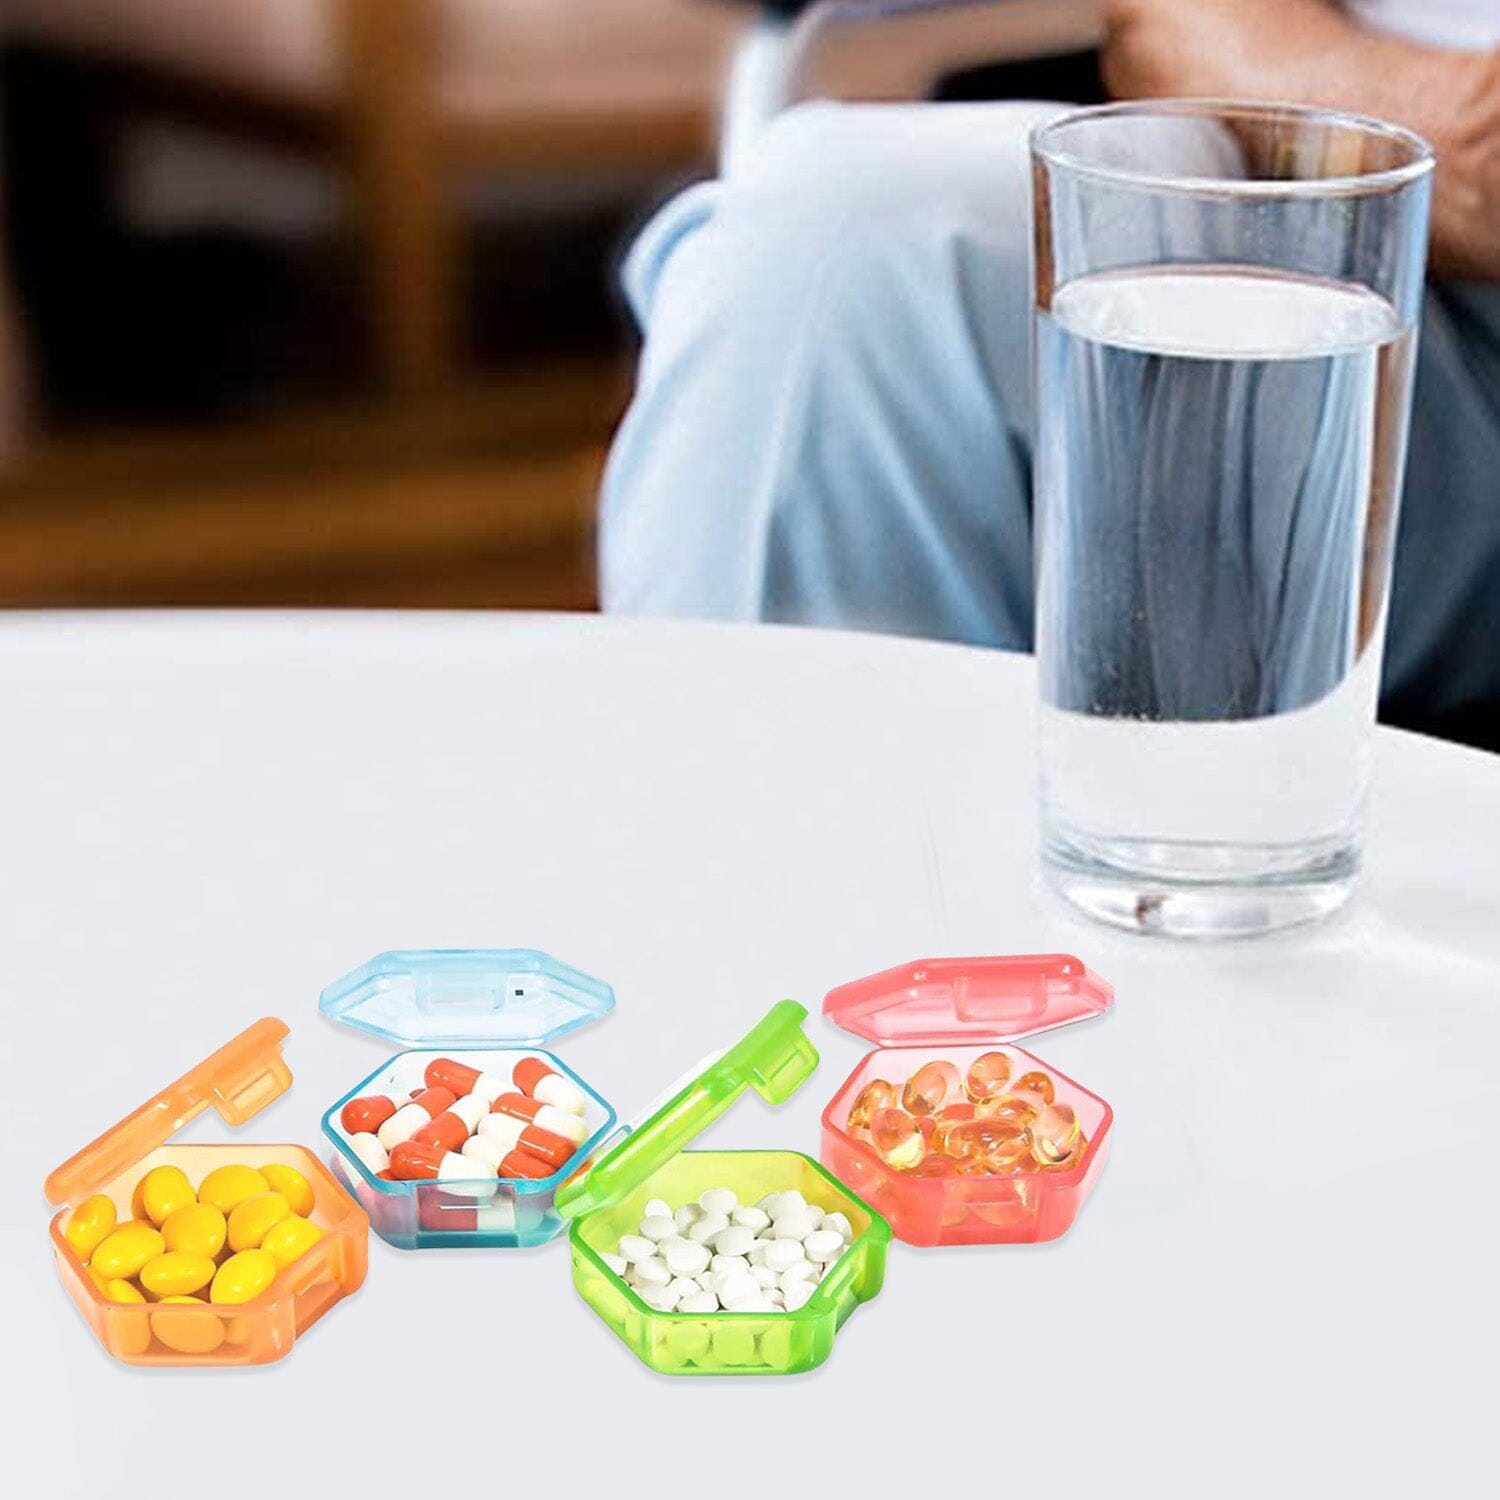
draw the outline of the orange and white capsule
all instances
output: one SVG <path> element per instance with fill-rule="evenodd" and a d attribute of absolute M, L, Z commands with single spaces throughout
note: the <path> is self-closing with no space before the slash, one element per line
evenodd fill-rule
<path fill-rule="evenodd" d="M 504 1147 L 507 1151 L 518 1150 L 528 1152 L 548 1164 L 549 1172 L 563 1166 L 577 1151 L 578 1143 L 515 1117 L 490 1113 L 480 1124 L 480 1139 L 486 1139 Z"/>
<path fill-rule="evenodd" d="M 451 1109 L 457 1100 L 450 1090 L 432 1087 L 421 1092 L 382 1125 L 377 1132 L 378 1141 L 389 1152 L 397 1145 L 408 1140 L 440 1114 Z"/>
<path fill-rule="evenodd" d="M 428 1189 L 417 1194 L 418 1222 L 423 1229 L 440 1232 L 468 1232 L 479 1231 L 502 1234 L 512 1233 L 516 1228 L 516 1213 L 514 1204 L 507 1195 L 492 1202 L 477 1202 L 472 1195 Z"/>
<path fill-rule="evenodd" d="M 472 1157 L 444 1150 L 440 1146 L 409 1140 L 397 1144 L 392 1150 L 389 1170 L 396 1181 L 445 1180 L 472 1180 L 490 1175 L 489 1168 Z"/>
<path fill-rule="evenodd" d="M 477 1096 L 487 1106 L 509 1087 L 505 1080 L 451 1058 L 437 1058 L 428 1064 L 424 1073 L 424 1081 L 427 1086 L 445 1088 L 460 1098 L 471 1094 Z"/>
<path fill-rule="evenodd" d="M 388 1153 L 373 1133 L 367 1132 L 358 1132 L 350 1135 L 349 1146 L 353 1153 L 366 1167 L 372 1173 L 378 1175 L 387 1168 L 389 1161 Z"/>
<path fill-rule="evenodd" d="M 512 1151 L 499 1163 L 498 1174 L 501 1178 L 535 1180 L 550 1176 L 555 1169 L 546 1162 L 524 1150 L 517 1149 Z"/>
<path fill-rule="evenodd" d="M 512 1144 L 483 1134 L 476 1134 L 463 1144 L 460 1154 L 482 1163 L 489 1168 L 497 1172 L 501 1162 L 512 1148 Z"/>
<path fill-rule="evenodd" d="M 450 1109 L 437 1116 L 415 1133 L 410 1139 L 423 1143 L 441 1145 L 446 1151 L 458 1151 L 473 1133 L 479 1122 L 488 1112 L 483 1100 L 470 1094 L 456 1100 Z"/>
<path fill-rule="evenodd" d="M 515 1087 L 527 1096 L 578 1116 L 583 1116 L 586 1111 L 586 1097 L 578 1087 L 553 1069 L 541 1058 L 527 1057 L 515 1064 L 512 1077 Z"/>
<path fill-rule="evenodd" d="M 363 1133 L 374 1133 L 400 1109 L 403 1102 L 384 1095 L 374 1095 L 353 1099 L 346 1104 L 340 1114 L 340 1121 L 345 1131 L 351 1135 Z"/>
<path fill-rule="evenodd" d="M 517 1143 L 517 1148 L 539 1158 L 548 1164 L 550 1170 L 556 1170 L 564 1166 L 577 1152 L 578 1144 L 570 1139 L 542 1129 L 535 1125 L 529 1125 L 522 1131 Z"/>
<path fill-rule="evenodd" d="M 587 1137 L 588 1129 L 584 1119 L 580 1116 L 516 1092 L 508 1092 L 496 1097 L 491 1110 L 531 1123 L 581 1144 Z"/>

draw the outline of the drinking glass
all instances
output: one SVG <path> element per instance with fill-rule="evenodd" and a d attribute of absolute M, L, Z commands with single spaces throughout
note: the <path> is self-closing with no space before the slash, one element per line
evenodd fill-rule
<path fill-rule="evenodd" d="M 1256 933 L 1324 916 L 1346 900 L 1357 869 L 1423 284 L 1432 152 L 1416 135 L 1373 120 L 1312 109 L 1188 99 L 1108 106 L 1068 114 L 1032 135 L 1035 229 L 1037 647 L 1044 870 L 1067 899 L 1098 919 L 1135 930 L 1197 936 Z"/>

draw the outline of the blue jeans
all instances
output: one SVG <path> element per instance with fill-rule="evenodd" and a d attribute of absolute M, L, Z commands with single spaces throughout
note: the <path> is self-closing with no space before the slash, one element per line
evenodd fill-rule
<path fill-rule="evenodd" d="M 609 611 L 861 627 L 1024 650 L 1031 642 L 1029 263 L 1029 132 L 1055 105 L 813 105 L 800 106 L 775 120 L 728 179 L 692 187 L 661 211 L 633 247 L 624 270 L 628 296 L 646 336 L 636 395 L 610 456 L 600 514 L 601 601 Z M 1469 722 L 1500 699 L 1500 287 L 1447 284 L 1430 287 L 1424 312 L 1382 696 L 1388 715 L 1429 728 Z"/>

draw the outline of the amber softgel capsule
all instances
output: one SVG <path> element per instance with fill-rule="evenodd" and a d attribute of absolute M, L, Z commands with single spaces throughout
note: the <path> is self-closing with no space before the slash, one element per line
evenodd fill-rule
<path fill-rule="evenodd" d="M 983 1162 L 993 1172 L 1002 1174 L 1014 1171 L 1019 1162 L 1030 1159 L 1031 1139 L 1027 1129 L 1011 1121 L 980 1118 L 959 1126 L 948 1137 L 948 1151 L 952 1156 Z"/>
<path fill-rule="evenodd" d="M 889 1167 L 915 1175 L 1012 1176 L 1042 1169 L 1063 1170 L 1080 1161 L 1087 1145 L 1072 1106 L 1055 1104 L 1055 1083 L 1047 1073 L 1037 1068 L 1012 1079 L 1012 1063 L 1005 1052 L 981 1053 L 962 1074 L 949 1060 L 936 1059 L 917 1067 L 899 1092 L 885 1079 L 874 1079 L 858 1093 L 847 1117 L 850 1130 L 868 1129 L 872 1146 Z"/>
<path fill-rule="evenodd" d="M 954 1064 L 945 1060 L 934 1060 L 919 1067 L 910 1077 L 903 1088 L 901 1102 L 907 1113 L 917 1116 L 932 1116 L 958 1095 L 961 1076 Z"/>
<path fill-rule="evenodd" d="M 949 1141 L 956 1127 L 973 1121 L 976 1117 L 976 1109 L 972 1103 L 960 1102 L 945 1106 L 933 1117 L 933 1127 L 929 1140 L 931 1147 L 939 1152 L 950 1152 Z"/>
<path fill-rule="evenodd" d="M 1055 1098 L 1055 1089 L 1052 1078 L 1043 1071 L 1034 1070 L 1023 1074 L 1013 1082 L 1010 1091 L 1015 1094 L 1033 1094 L 1039 1096 L 1044 1104 L 1049 1105 L 1053 1103 Z"/>
<path fill-rule="evenodd" d="M 963 1086 L 964 1092 L 969 1101 L 977 1104 L 994 1098 L 1006 1092 L 1012 1071 L 1011 1059 L 1003 1052 L 993 1051 L 982 1054 L 971 1063 L 964 1077 Z"/>
<path fill-rule="evenodd" d="M 918 1177 L 942 1177 L 954 1174 L 957 1164 L 956 1160 L 941 1153 L 933 1152 L 928 1154 L 910 1170 L 909 1176 Z"/>
<path fill-rule="evenodd" d="M 1032 1154 L 1040 1166 L 1053 1167 L 1071 1164 L 1080 1151 L 1081 1129 L 1076 1113 L 1070 1105 L 1053 1103 L 1038 1113 L 1030 1128 Z"/>
<path fill-rule="evenodd" d="M 927 1141 L 916 1118 L 900 1109 L 887 1108 L 876 1112 L 871 1121 L 871 1144 L 886 1164 L 900 1170 L 908 1170 L 917 1165 L 926 1155 Z"/>
<path fill-rule="evenodd" d="M 1019 1125 L 1028 1127 L 1042 1106 L 1039 1095 L 1032 1094 L 1018 1095 L 1014 1093 L 1006 1093 L 996 1098 L 988 1100 L 976 1106 L 977 1113 L 982 1117 L 1012 1121 Z"/>
<path fill-rule="evenodd" d="M 1029 1132 L 1023 1131 L 996 1141 L 979 1159 L 984 1162 L 993 1174 L 1007 1176 L 1036 1170 L 1036 1166 Z"/>
<path fill-rule="evenodd" d="M 868 1083 L 856 1097 L 850 1109 L 847 1121 L 848 1128 L 855 1130 L 868 1129 L 875 1113 L 882 1109 L 894 1107 L 898 1101 L 898 1092 L 895 1086 L 886 1080 L 878 1078 Z"/>

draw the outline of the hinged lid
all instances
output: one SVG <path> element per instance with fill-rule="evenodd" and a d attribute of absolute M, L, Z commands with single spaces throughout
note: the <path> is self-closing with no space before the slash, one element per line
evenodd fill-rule
<path fill-rule="evenodd" d="M 49 1176 L 43 1188 L 50 1204 L 75 1203 L 101 1190 L 106 1184 L 161 1145 L 211 1104 L 226 1125 L 240 1126 L 287 1090 L 292 1076 L 280 1049 L 289 1029 L 285 1023 L 269 1016 L 256 1022 L 71 1158 Z"/>
<path fill-rule="evenodd" d="M 663 1104 L 652 1104 L 642 1124 L 632 1128 L 624 1141 L 557 1190 L 556 1207 L 563 1216 L 576 1218 L 626 1197 L 717 1119 L 751 1085 L 770 1105 L 784 1102 L 811 1074 L 819 1062 L 815 1047 L 801 1027 L 808 1010 L 796 1002 L 785 1000 L 774 1005 L 761 1020 L 734 1045 L 700 1065 L 684 1084 L 675 1085 Z"/>
<path fill-rule="evenodd" d="M 426 1045 L 539 1047 L 611 1011 L 615 1003 L 613 987 L 543 953 L 526 949 L 396 951 L 383 953 L 327 986 L 320 995 L 319 1009 L 331 1019 L 406 1046 Z"/>
<path fill-rule="evenodd" d="M 832 989 L 824 999 L 823 1012 L 843 1029 L 881 1045 L 950 1044 L 1018 1040 L 1101 1013 L 1113 1003 L 1113 987 L 1074 956 L 1062 954 L 918 960 Z"/>

